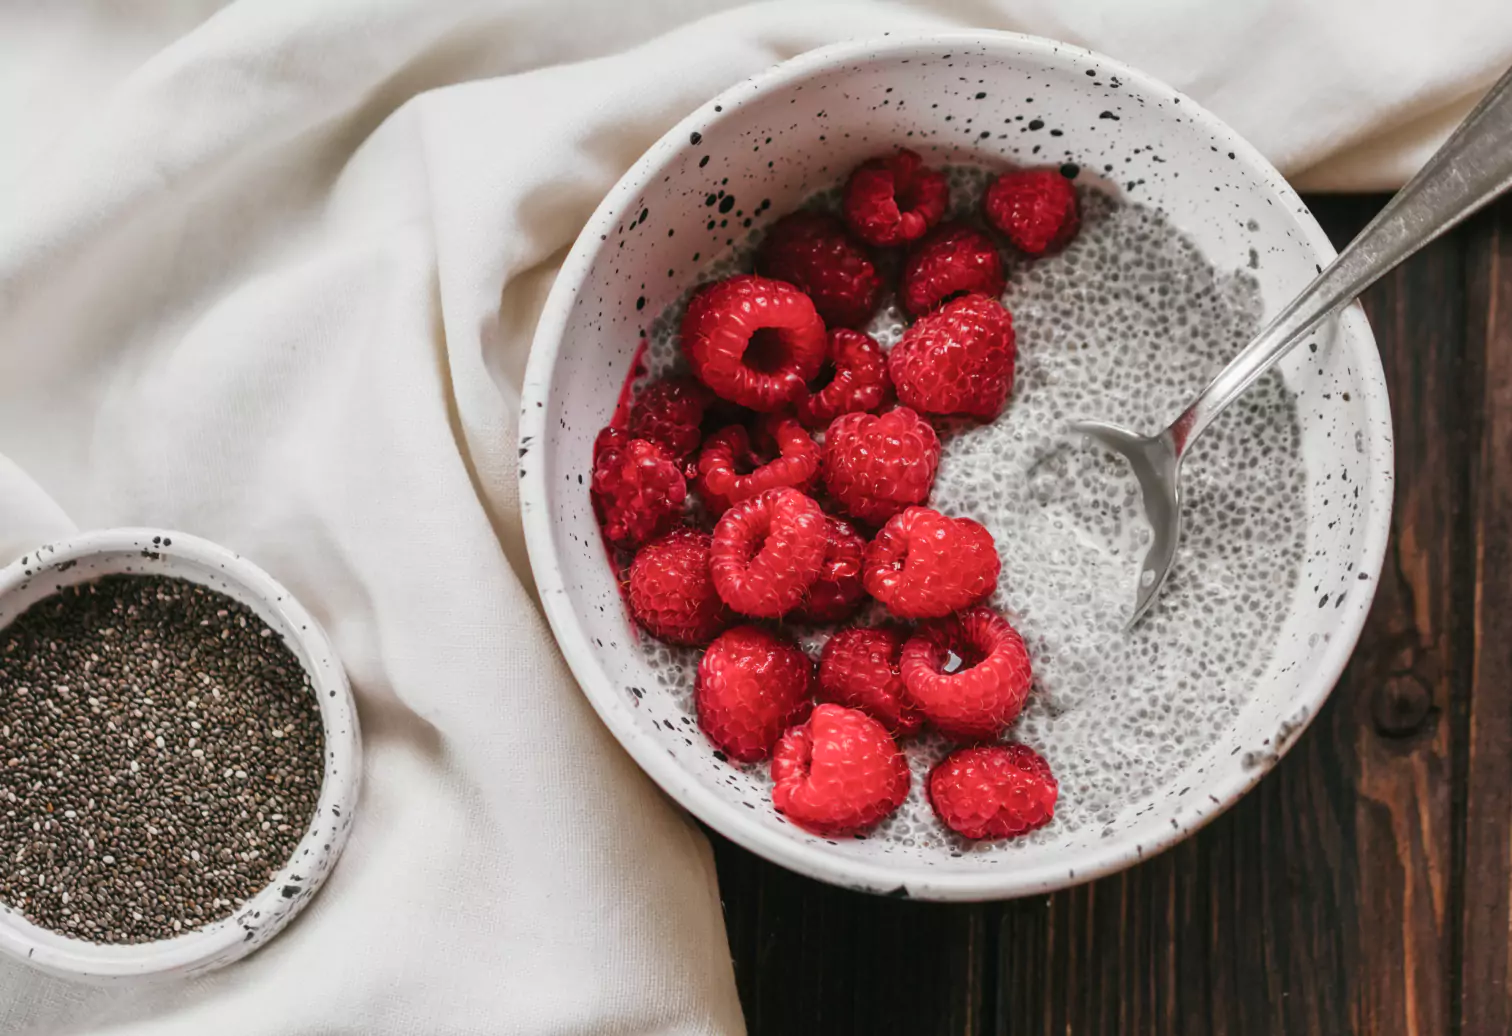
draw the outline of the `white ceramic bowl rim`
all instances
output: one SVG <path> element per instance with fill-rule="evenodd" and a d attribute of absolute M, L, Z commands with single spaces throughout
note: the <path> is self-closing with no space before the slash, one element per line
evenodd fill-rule
<path fill-rule="evenodd" d="M 863 890 L 946 900 L 1002 898 L 1069 886 L 1110 874 L 1178 843 L 1231 806 L 1275 764 L 1315 716 L 1347 664 L 1369 610 L 1353 611 L 1322 655 L 1306 690 L 1293 699 L 1302 720 L 1287 727 L 1258 765 L 1206 787 L 1210 799 L 1183 813 L 1183 824 L 1156 840 L 1117 837 L 1085 853 L 1070 880 L 1059 864 L 1047 863 L 992 873 L 931 873 L 925 893 L 909 890 L 896 868 L 860 859 L 839 859 L 731 809 L 707 788 L 688 779 L 680 764 L 634 728 L 576 613 L 553 556 L 552 516 L 546 508 L 548 465 L 538 463 L 522 473 L 523 524 L 541 600 L 559 644 L 592 705 L 643 770 L 688 810 L 726 837 L 799 873 Z M 1216 116 L 1165 84 L 1118 61 L 1074 45 L 1018 33 L 979 31 L 847 41 L 806 52 L 745 80 L 702 105 L 666 133 L 626 172 L 589 219 L 555 280 L 534 339 L 522 395 L 521 444 L 547 441 L 547 395 L 574 301 L 594 263 L 604 237 L 612 235 L 625 210 L 675 159 L 695 130 L 705 134 L 735 114 L 742 102 L 849 62 L 936 52 L 943 47 L 999 47 L 1046 60 L 1089 62 L 1154 98 L 1179 103 L 1183 114 L 1228 145 L 1240 162 L 1261 173 L 1297 220 L 1318 263 L 1325 265 L 1337 254 L 1325 233 L 1271 163 Z M 1369 386 L 1365 451 L 1369 471 L 1389 485 L 1393 468 L 1389 405 L 1378 354 L 1371 348 L 1363 358 L 1360 375 Z M 1358 570 L 1374 583 L 1383 562 L 1390 525 L 1390 507 L 1373 508 L 1361 534 Z M 1372 342 L 1364 315 L 1356 303 L 1338 317 L 1342 329 Z"/>
<path fill-rule="evenodd" d="M 168 939 L 144 943 L 116 945 L 94 943 L 41 928 L 8 907 L 0 910 L 0 952 L 55 975 L 98 981 L 197 973 L 235 961 L 273 936 L 308 902 L 342 852 L 360 790 L 360 736 L 355 705 L 345 674 L 325 631 L 288 590 L 253 563 L 212 542 L 182 532 L 149 528 L 119 528 L 87 532 L 38 548 L 0 571 L 0 601 L 50 572 L 66 571 L 89 558 L 133 552 L 170 556 L 212 570 L 261 601 L 295 638 L 320 709 L 325 741 L 324 773 L 315 818 L 343 818 L 329 825 L 315 821 L 268 884 L 227 918 Z M 300 861 L 318 857 L 327 861 L 317 874 Z M 173 570 L 155 573 L 173 577 Z"/>

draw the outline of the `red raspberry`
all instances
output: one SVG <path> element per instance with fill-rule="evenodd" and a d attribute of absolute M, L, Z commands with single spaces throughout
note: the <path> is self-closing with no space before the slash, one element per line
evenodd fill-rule
<path fill-rule="evenodd" d="M 733 627 L 714 640 L 699 662 L 695 686 L 695 705 L 701 729 L 719 749 L 738 762 L 754 762 L 766 757 L 785 729 L 806 719 L 811 708 L 813 662 L 793 643 L 757 626 Z"/>
<path fill-rule="evenodd" d="M 986 607 L 974 607 L 944 620 L 923 624 L 905 645 L 901 657 L 901 671 L 910 701 L 945 734 L 965 739 L 993 738 L 1019 715 L 1032 683 L 1031 662 L 1021 637 L 1005 619 Z M 960 667 L 948 673 L 944 668 L 953 653 L 960 661 Z"/>
<path fill-rule="evenodd" d="M 711 574 L 719 595 L 734 609 L 749 616 L 777 618 L 799 605 L 821 572 L 827 541 L 826 518 L 816 501 L 796 489 L 775 489 L 736 504 L 724 513 L 715 527 L 711 552 Z"/>
<path fill-rule="evenodd" d="M 772 798 L 775 808 L 800 826 L 819 834 L 846 834 L 868 829 L 893 811 L 906 799 L 910 782 L 908 765 L 897 745 L 882 725 L 864 713 L 833 704 L 817 705 L 807 723 L 788 730 L 774 749 L 771 771 L 773 781 Z"/>
<path fill-rule="evenodd" d="M 595 441 L 591 494 L 603 532 L 610 543 L 630 549 L 665 531 L 682 508 L 686 495 L 685 480 L 677 465 L 659 445 L 639 439 L 632 439 L 621 429 L 604 428 Z"/>
<path fill-rule="evenodd" d="M 702 287 L 689 302 L 681 327 L 681 344 L 695 375 L 720 397 L 758 411 L 774 411 L 801 398 L 807 391 L 805 383 L 818 373 L 826 350 L 826 327 L 808 297 L 788 283 L 750 275 L 739 275 Z"/>
<path fill-rule="evenodd" d="M 916 320 L 889 355 L 889 370 L 900 401 L 921 412 L 940 415 L 963 414 L 989 421 L 998 414 L 1012 390 L 1016 352 L 1014 331 L 1010 314 L 996 299 L 974 294 L 958 298 Z"/>
<path fill-rule="evenodd" d="M 828 328 L 865 326 L 875 313 L 882 291 L 882 279 L 864 249 L 850 238 L 842 221 L 831 214 L 800 210 L 783 217 L 772 226 L 756 258 L 756 269 L 761 275 L 790 283 L 809 296 Z"/>
<path fill-rule="evenodd" d="M 1001 565 L 990 531 L 970 518 L 949 518 L 930 508 L 911 506 L 889 520 L 867 547 L 862 577 L 867 591 L 899 618 L 912 619 L 941 617 L 981 600 L 995 588 Z"/>
<path fill-rule="evenodd" d="M 881 415 L 850 413 L 835 420 L 829 427 L 823 452 L 823 473 L 827 489 L 853 518 L 876 525 L 882 524 L 905 507 L 927 500 L 940 459 L 940 442 L 933 428 L 908 407 L 899 407 Z"/>
<path fill-rule="evenodd" d="M 822 387 L 800 400 L 796 408 L 799 419 L 807 428 L 821 428 L 843 413 L 877 410 L 888 398 L 892 389 L 885 355 L 872 336 L 842 328 L 830 331 L 828 336 L 827 365 L 833 368 L 833 378 Z"/>
<path fill-rule="evenodd" d="M 721 514 L 733 503 L 745 500 L 769 489 L 791 487 L 808 491 L 818 479 L 822 451 L 797 421 L 791 418 L 769 415 L 763 423 L 780 455 L 765 463 L 752 447 L 749 434 L 744 426 L 732 425 L 711 436 L 699 457 L 697 468 L 697 488 L 711 514 Z"/>
<path fill-rule="evenodd" d="M 948 186 L 942 173 L 922 167 L 922 157 L 912 151 L 901 148 L 896 154 L 867 160 L 853 171 L 845 188 L 843 203 L 844 214 L 851 231 L 865 243 L 875 246 L 888 246 L 908 243 L 919 238 L 943 217 L 948 204 Z"/>
<path fill-rule="evenodd" d="M 631 563 L 628 579 L 628 598 L 632 614 L 638 623 L 654 636 L 669 643 L 694 645 L 707 643 L 729 624 L 730 613 L 713 586 L 709 564 L 711 537 L 705 533 L 685 528 L 676 530 L 642 548 Z"/>
<path fill-rule="evenodd" d="M 912 249 L 904 267 L 900 291 L 903 307 L 912 316 L 920 316 L 947 300 L 964 293 L 977 293 L 995 298 L 1003 293 L 1006 281 L 1002 260 L 993 241 L 980 231 L 964 225 L 948 224 L 934 229 Z"/>
<path fill-rule="evenodd" d="M 819 577 L 809 589 L 806 603 L 792 615 L 795 620 L 817 624 L 839 622 L 855 612 L 865 595 L 861 574 L 866 542 L 849 523 L 833 518 L 827 518 L 827 544 Z"/>
<path fill-rule="evenodd" d="M 819 700 L 833 702 L 863 711 L 880 721 L 899 737 L 913 734 L 922 725 L 923 717 L 907 697 L 900 669 L 901 653 L 909 634 L 898 626 L 882 626 L 873 628 L 849 628 L 836 633 L 825 645 L 819 660 L 817 696 Z"/>
<path fill-rule="evenodd" d="M 638 394 L 631 409 L 629 420 L 629 432 L 631 436 L 659 444 L 675 460 L 682 462 L 697 450 L 702 440 L 701 427 L 705 412 L 714 398 L 709 390 L 695 379 L 683 377 L 660 380 L 649 385 Z"/>
<path fill-rule="evenodd" d="M 1055 169 L 1036 169 L 1003 173 L 990 186 L 984 199 L 984 211 L 989 222 L 1009 239 L 1015 248 L 1029 256 L 1038 256 L 1063 247 L 1074 237 L 1079 227 L 1079 212 L 1075 189 L 1070 181 Z"/>
<path fill-rule="evenodd" d="M 1052 819 L 1059 788 L 1045 760 L 1025 745 L 1013 743 L 967 747 L 952 754 L 932 769 L 928 779 L 928 795 L 936 813 L 947 827 L 971 839 L 1016 837 L 1044 825 Z"/>

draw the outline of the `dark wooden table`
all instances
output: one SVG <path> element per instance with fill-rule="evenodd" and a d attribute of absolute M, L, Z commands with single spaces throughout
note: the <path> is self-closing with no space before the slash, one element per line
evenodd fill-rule
<path fill-rule="evenodd" d="M 1503 1034 L 1512 1029 L 1509 989 L 1509 884 L 1512 880 L 1512 198 L 1421 252 L 1364 298 L 1389 381 L 1396 434 L 1397 489 L 1393 536 L 1372 614 L 1350 666 L 1320 715 L 1275 771 L 1228 813 L 1182 845 L 1121 874 L 1054 895 L 994 904 L 950 906 L 871 898 L 797 877 L 714 836 L 739 990 L 752 1034 L 931 1034 L 1258 1033 Z M 1310 204 L 1337 244 L 1352 237 L 1382 205 L 1382 198 L 1320 197 Z"/>

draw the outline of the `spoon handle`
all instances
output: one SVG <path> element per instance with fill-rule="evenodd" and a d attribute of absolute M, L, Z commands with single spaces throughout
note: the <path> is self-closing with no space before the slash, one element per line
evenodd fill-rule
<path fill-rule="evenodd" d="M 1443 145 L 1352 242 L 1222 370 L 1169 429 L 1178 459 L 1212 420 L 1320 322 L 1344 306 L 1405 259 L 1512 186 L 1512 72 L 1504 74 Z"/>

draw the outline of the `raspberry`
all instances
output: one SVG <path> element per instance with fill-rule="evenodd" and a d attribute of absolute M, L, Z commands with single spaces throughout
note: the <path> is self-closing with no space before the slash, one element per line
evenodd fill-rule
<path fill-rule="evenodd" d="M 1052 820 L 1059 787 L 1044 759 L 1025 745 L 1012 743 L 969 747 L 956 751 L 937 765 L 928 777 L 928 793 L 933 809 L 946 826 L 970 839 L 1005 838 L 1022 835 Z"/>
<path fill-rule="evenodd" d="M 676 530 L 642 548 L 635 557 L 629 571 L 627 593 L 632 614 L 638 623 L 654 636 L 669 643 L 693 645 L 707 643 L 729 624 L 730 616 L 728 609 L 714 588 L 709 568 L 710 535 L 687 528 Z"/>
<path fill-rule="evenodd" d="M 902 245 L 919 238 L 943 217 L 948 203 L 948 186 L 942 174 L 922 166 L 922 158 L 913 151 L 901 149 L 894 155 L 869 159 L 853 171 L 846 185 L 843 202 L 844 215 L 852 232 L 865 243 L 875 246 Z"/>
<path fill-rule="evenodd" d="M 901 671 L 910 701 L 936 726 L 947 735 L 968 739 L 993 738 L 1019 715 L 1033 680 L 1029 657 L 1021 637 L 1005 619 L 986 607 L 975 607 L 946 619 L 922 625 L 904 647 L 901 658 Z M 953 653 L 960 661 L 960 667 L 948 673 L 944 668 Z"/>
<path fill-rule="evenodd" d="M 711 436 L 697 461 L 697 489 L 712 514 L 721 514 L 732 504 L 749 498 L 769 489 L 791 487 L 808 491 L 818 479 L 822 452 L 806 431 L 793 418 L 770 415 L 763 423 L 780 455 L 765 463 L 752 447 L 749 434 L 744 426 L 732 425 Z"/>
<path fill-rule="evenodd" d="M 827 543 L 819 576 L 809 589 L 806 603 L 792 616 L 795 620 L 818 624 L 839 622 L 855 612 L 865 595 L 861 574 L 866 542 L 849 523 L 833 518 L 827 518 Z"/>
<path fill-rule="evenodd" d="M 826 518 L 816 501 L 796 489 L 776 489 L 733 505 L 717 522 L 711 550 L 711 574 L 718 593 L 732 608 L 748 616 L 776 618 L 798 606 L 822 570 L 827 541 Z"/>
<path fill-rule="evenodd" d="M 1001 568 L 993 538 L 986 528 L 969 518 L 950 518 L 926 507 L 909 507 L 888 521 L 867 548 L 862 576 L 867 591 L 900 619 L 939 618 L 978 601 L 993 591 Z"/>
<path fill-rule="evenodd" d="M 889 368 L 900 402 L 921 412 L 940 415 L 963 414 L 989 421 L 996 416 L 1012 391 L 1016 350 L 1011 314 L 995 299 L 975 294 L 958 298 L 916 320 L 889 355 Z"/>
<path fill-rule="evenodd" d="M 612 544 L 631 549 L 668 529 L 674 516 L 681 511 L 686 495 L 686 483 L 677 465 L 659 445 L 640 439 L 632 439 L 621 429 L 604 428 L 595 441 L 591 494 L 604 535 Z"/>
<path fill-rule="evenodd" d="M 1006 281 L 1002 260 L 992 240 L 978 230 L 957 224 L 939 226 L 918 243 L 910 253 L 902 273 L 900 294 L 904 309 L 916 318 L 959 294 L 977 293 L 996 298 L 1003 293 Z"/>
<path fill-rule="evenodd" d="M 876 341 L 869 335 L 842 328 L 828 332 L 827 365 L 833 368 L 833 377 L 822 387 L 801 399 L 795 408 L 799 419 L 808 428 L 820 428 L 844 413 L 876 410 L 889 398 L 891 387 L 885 355 Z"/>
<path fill-rule="evenodd" d="M 1032 257 L 1064 247 L 1073 238 L 1079 227 L 1079 212 L 1075 189 L 1070 181 L 1055 169 L 1036 169 L 1004 173 L 991 184 L 984 198 L 984 209 L 987 220 L 1020 251 Z"/>
<path fill-rule="evenodd" d="M 882 725 L 864 713 L 833 704 L 817 705 L 807 723 L 790 729 L 775 746 L 771 770 L 773 781 L 772 798 L 775 808 L 802 827 L 819 834 L 855 833 L 870 827 L 895 810 L 906 798 L 910 781 L 908 765 L 897 745 Z"/>
<path fill-rule="evenodd" d="M 629 416 L 629 432 L 631 436 L 659 444 L 675 460 L 681 462 L 697 450 L 702 440 L 701 426 L 705 412 L 713 398 L 709 390 L 694 379 L 684 377 L 659 380 L 649 385 L 637 395 Z"/>
<path fill-rule="evenodd" d="M 820 370 L 826 347 L 825 325 L 808 297 L 788 283 L 750 275 L 738 275 L 701 288 L 689 303 L 681 327 L 681 344 L 696 376 L 722 398 L 757 411 L 774 411 L 801 398 L 807 392 L 806 383 Z"/>
<path fill-rule="evenodd" d="M 819 700 L 833 702 L 866 712 L 899 736 L 911 735 L 922 725 L 923 717 L 907 697 L 900 669 L 901 652 L 909 634 L 896 625 L 872 628 L 849 628 L 836 633 L 825 645 L 819 660 L 817 696 Z"/>
<path fill-rule="evenodd" d="M 756 269 L 761 275 L 790 283 L 809 296 L 828 328 L 865 326 L 875 313 L 882 290 L 882 279 L 864 249 L 850 238 L 841 220 L 830 214 L 800 210 L 783 217 L 772 226 L 756 258 Z"/>
<path fill-rule="evenodd" d="M 766 757 L 785 729 L 806 719 L 811 707 L 813 667 L 808 657 L 793 643 L 757 626 L 734 626 L 714 640 L 699 662 L 695 686 L 695 704 L 699 725 L 716 747 L 738 762 L 754 762 Z"/>
<path fill-rule="evenodd" d="M 874 525 L 882 524 L 905 507 L 926 501 L 933 483 L 940 456 L 940 442 L 932 427 L 908 407 L 898 407 L 880 416 L 855 412 L 838 418 L 829 427 L 823 452 L 823 475 L 827 489 L 851 516 Z"/>

